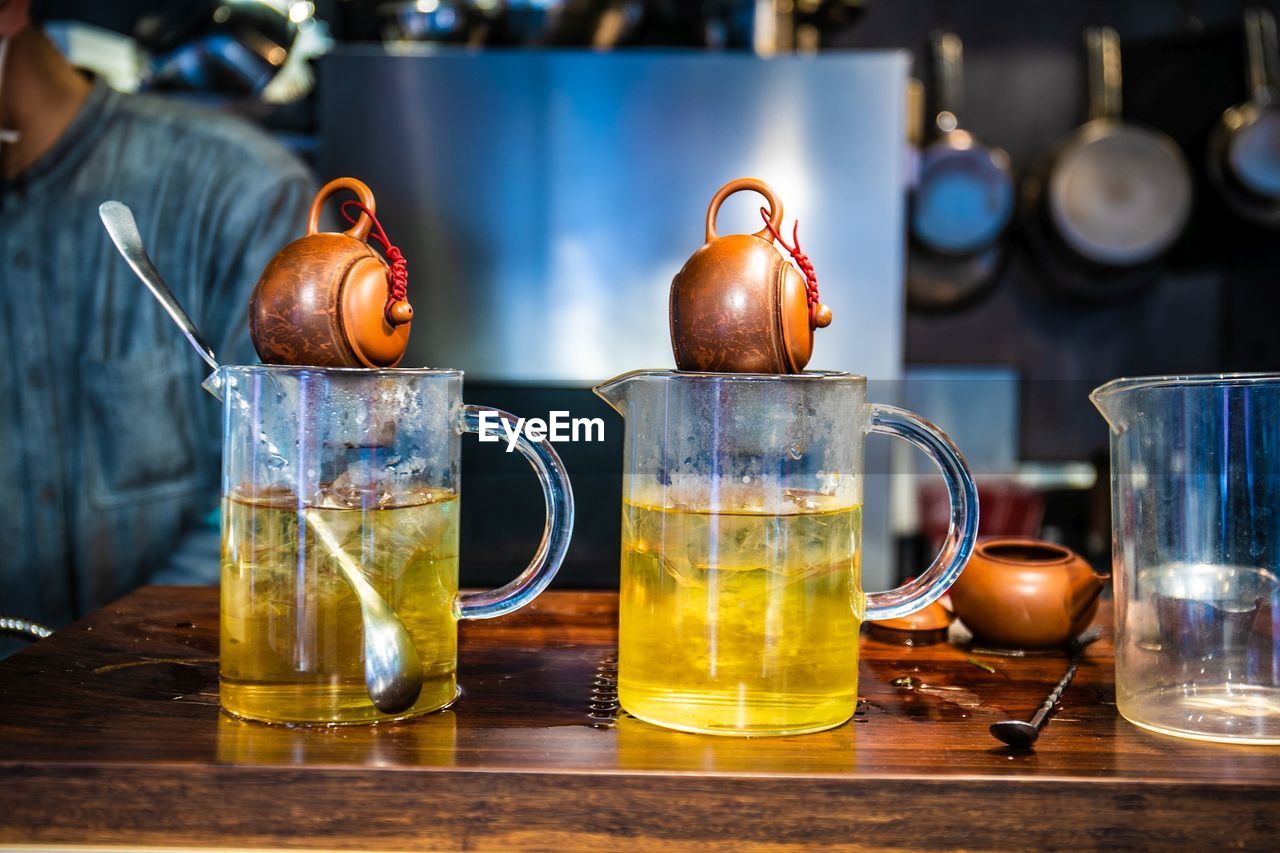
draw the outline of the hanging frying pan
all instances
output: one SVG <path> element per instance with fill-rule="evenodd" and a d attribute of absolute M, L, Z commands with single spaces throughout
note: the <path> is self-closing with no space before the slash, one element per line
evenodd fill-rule
<path fill-rule="evenodd" d="M 1028 212 L 1026 234 L 1033 249 L 1048 266 L 1054 283 L 1071 294 L 1093 301 L 1111 301 L 1132 295 L 1157 280 L 1160 259 L 1181 235 L 1192 209 L 1192 180 L 1186 161 L 1176 144 L 1163 133 L 1125 123 L 1121 118 L 1121 74 L 1119 40 L 1114 28 L 1087 29 L 1085 36 L 1088 60 L 1089 120 L 1056 147 L 1045 168 L 1024 182 L 1025 208 Z"/>
<path fill-rule="evenodd" d="M 908 304 L 915 310 L 934 311 L 956 310 L 981 296 L 994 281 L 1004 255 L 1002 241 L 1013 214 L 1015 198 L 1012 164 L 1006 151 L 983 143 L 959 125 L 957 114 L 963 95 L 963 70 L 962 43 L 954 33 L 937 32 L 931 36 L 936 108 L 934 126 L 939 135 L 921 151 L 917 179 L 909 204 Z M 917 131 L 913 142 L 918 145 L 921 134 Z M 911 107 L 917 116 L 921 106 Z"/>
<path fill-rule="evenodd" d="M 1280 227 L 1280 67 L 1280 48 L 1275 17 L 1267 10 L 1256 8 L 1246 10 L 1244 26 L 1250 99 L 1246 102 L 1228 109 L 1209 138 L 1207 175 L 1231 210 L 1246 221 L 1269 228 Z"/>

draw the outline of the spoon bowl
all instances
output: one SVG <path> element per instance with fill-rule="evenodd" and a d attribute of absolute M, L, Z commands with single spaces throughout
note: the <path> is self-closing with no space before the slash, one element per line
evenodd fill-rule
<path fill-rule="evenodd" d="M 990 729 L 991 734 L 1009 746 L 1016 748 L 1030 748 L 1038 740 L 1040 729 L 1028 722 L 1017 720 L 1007 720 L 991 724 Z"/>
<path fill-rule="evenodd" d="M 417 700 L 424 684 L 420 660 L 416 648 L 403 625 L 393 610 L 366 579 L 357 564 L 343 548 L 331 529 L 314 510 L 304 510 L 304 520 L 334 559 L 346 580 L 356 594 L 361 612 L 364 640 L 364 665 L 366 685 L 371 701 L 383 714 L 396 714 L 409 710 Z"/>

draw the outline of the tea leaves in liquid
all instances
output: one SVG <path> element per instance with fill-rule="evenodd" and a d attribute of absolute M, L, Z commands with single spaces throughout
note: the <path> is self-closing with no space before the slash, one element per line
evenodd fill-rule
<path fill-rule="evenodd" d="M 362 623 L 358 600 L 341 570 L 294 503 L 280 500 L 252 503 L 234 497 L 224 500 L 224 532 L 221 595 L 221 704 L 232 715 L 271 722 L 316 723 L 354 723 L 388 719 L 371 704 L 364 679 Z M 422 492 L 399 497 L 394 507 L 308 508 L 305 514 L 327 525 L 373 586 L 398 615 L 416 646 L 425 675 L 419 699 L 401 718 L 445 707 L 456 698 L 456 619 L 454 611 L 458 580 L 458 501 L 455 492 Z"/>
<path fill-rule="evenodd" d="M 729 512 L 655 506 L 624 502 L 620 614 L 619 699 L 624 710 L 641 719 L 682 730 L 726 734 L 783 734 L 819 731 L 849 720 L 856 708 L 858 640 L 862 599 L 859 579 L 861 508 L 823 495 L 807 495 L 782 514 L 760 510 Z"/>

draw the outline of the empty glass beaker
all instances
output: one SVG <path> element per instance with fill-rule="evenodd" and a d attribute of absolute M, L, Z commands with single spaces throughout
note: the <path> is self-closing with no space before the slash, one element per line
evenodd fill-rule
<path fill-rule="evenodd" d="M 1095 390 L 1090 396 L 1110 426 L 1113 551 L 1116 627 L 1116 697 L 1119 711 L 1132 723 L 1167 734 L 1211 740 L 1280 743 L 1280 374 L 1219 375 L 1118 379 Z"/>
<path fill-rule="evenodd" d="M 625 419 L 618 688 L 621 707 L 642 720 L 686 731 L 743 735 L 797 734 L 830 728 L 849 720 L 856 707 L 860 621 L 901 616 L 923 608 L 943 594 L 967 561 L 976 536 L 978 507 L 974 485 L 957 450 L 940 431 L 911 412 L 867 403 L 865 378 L 843 373 L 780 375 L 656 371 L 629 373 L 595 388 Z M 863 594 L 860 579 L 864 441 L 868 431 L 897 435 L 922 448 L 941 468 L 952 499 L 952 522 L 942 554 L 917 580 L 889 592 Z"/>

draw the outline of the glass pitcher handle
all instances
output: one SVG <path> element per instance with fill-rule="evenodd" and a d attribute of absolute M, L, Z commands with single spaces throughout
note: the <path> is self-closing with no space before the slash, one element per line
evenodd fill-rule
<path fill-rule="evenodd" d="M 963 457 L 952 441 L 934 425 L 918 415 L 896 407 L 874 404 L 870 408 L 869 431 L 903 438 L 924 452 L 938 466 L 947 486 L 951 509 L 949 526 L 942 550 L 928 569 L 906 585 L 888 591 L 866 594 L 867 604 L 864 619 L 869 621 L 901 617 L 922 609 L 942 596 L 957 578 L 971 556 L 977 536 L 979 512 L 977 490 Z"/>
<path fill-rule="evenodd" d="M 541 542 L 530 564 L 511 582 L 497 589 L 478 593 L 464 593 L 459 596 L 459 619 L 483 619 L 501 616 L 527 605 L 545 589 L 561 566 L 570 541 L 574 517 L 574 503 L 571 487 L 562 461 L 548 441 L 530 442 L 520 430 L 517 440 L 517 448 L 531 464 L 541 484 L 546 505 L 546 521 Z M 488 407 L 468 405 L 463 409 L 462 428 L 464 432 L 480 432 L 480 413 L 489 412 L 515 427 L 519 419 L 510 413 Z"/>

